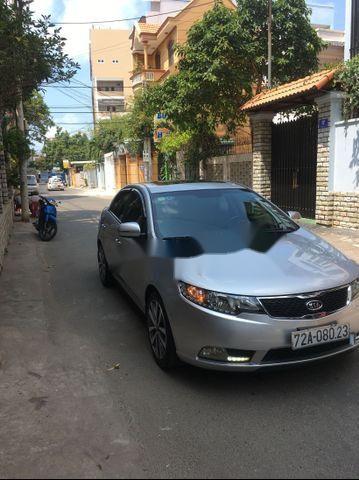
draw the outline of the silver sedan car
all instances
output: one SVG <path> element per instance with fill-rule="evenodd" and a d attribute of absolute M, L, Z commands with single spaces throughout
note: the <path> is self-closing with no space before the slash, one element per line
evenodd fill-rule
<path fill-rule="evenodd" d="M 272 367 L 305 364 L 351 351 L 359 347 L 359 266 L 315 235 L 297 225 L 290 216 L 248 188 L 226 183 L 194 183 L 190 184 L 158 184 L 134 185 L 121 190 L 101 216 L 98 237 L 98 258 L 100 277 L 104 287 L 119 282 L 146 315 L 149 341 L 156 362 L 163 368 L 173 367 L 179 360 L 204 368 L 235 371 L 251 371 Z"/>

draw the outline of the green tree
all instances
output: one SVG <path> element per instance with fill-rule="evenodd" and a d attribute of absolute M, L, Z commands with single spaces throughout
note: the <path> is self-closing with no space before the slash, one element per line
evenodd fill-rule
<path fill-rule="evenodd" d="M 311 11 L 304 0 L 273 0 L 273 59 L 273 79 L 274 85 L 291 81 L 308 75 L 318 69 L 318 55 L 325 45 L 311 25 Z M 267 64 L 268 54 L 267 34 L 268 30 L 267 20 L 268 16 L 268 0 L 238 0 L 238 6 L 235 16 L 238 31 L 242 33 L 242 39 L 245 43 L 247 69 L 250 73 L 252 85 L 256 85 L 258 90 L 262 88 L 263 80 L 267 75 L 268 68 Z"/>
<path fill-rule="evenodd" d="M 75 74 L 78 67 L 64 52 L 65 40 L 61 35 L 60 29 L 54 28 L 49 17 L 43 17 L 39 20 L 35 19 L 31 10 L 32 0 L 17 0 L 10 4 L 4 0 L 0 0 L 0 116 L 9 111 L 15 112 L 19 100 L 30 100 L 34 92 L 42 89 L 46 83 L 68 80 Z M 18 154 L 23 212 L 23 220 L 28 221 L 28 203 L 26 181 L 27 149 L 18 148 Z M 17 136 L 20 143 L 25 142 L 29 138 L 20 130 Z"/>
<path fill-rule="evenodd" d="M 46 164 L 51 171 L 54 167 L 63 168 L 63 160 L 69 160 L 70 162 L 95 160 L 91 152 L 91 141 L 86 133 L 77 133 L 71 136 L 68 131 L 64 131 L 59 127 L 53 139 L 46 139 L 42 152 L 42 154 L 46 159 Z"/>
<path fill-rule="evenodd" d="M 341 65 L 336 74 L 336 83 L 346 94 L 344 105 L 344 115 L 346 119 L 354 118 L 355 116 L 359 115 L 359 55 L 355 56 L 355 57 Z"/>
<path fill-rule="evenodd" d="M 24 109 L 27 126 L 25 137 L 17 128 L 14 124 L 12 116 L 5 117 L 2 123 L 2 127 L 5 155 L 7 159 L 8 169 L 8 178 L 13 185 L 18 185 L 20 181 L 18 165 L 21 158 L 29 158 L 32 153 L 32 148 L 35 142 L 42 142 L 45 138 L 47 132 L 54 124 L 48 107 L 44 101 L 43 97 L 40 93 L 35 91 L 32 96 L 24 102 Z"/>
<path fill-rule="evenodd" d="M 215 137 L 216 128 L 220 125 L 225 125 L 230 133 L 245 120 L 240 107 L 253 95 L 255 90 L 260 91 L 264 84 L 267 73 L 267 24 L 268 0 L 238 0 L 238 8 L 233 11 L 226 8 L 221 1 L 217 0 L 215 6 L 204 15 L 203 19 L 195 24 L 189 31 L 187 42 L 176 48 L 180 58 L 178 74 L 168 78 L 160 88 L 151 90 L 151 97 L 144 97 L 153 110 L 161 111 L 167 114 L 169 122 L 181 132 L 191 132 L 191 141 L 187 146 L 186 155 L 188 161 L 195 164 L 194 172 L 198 172 L 198 163 L 217 152 L 218 142 Z M 274 0 L 273 9 L 274 14 L 273 33 L 273 79 L 276 84 L 306 75 L 318 68 L 318 54 L 324 45 L 310 24 L 310 12 L 304 0 Z"/>
<path fill-rule="evenodd" d="M 103 157 L 104 154 L 115 151 L 118 146 L 123 143 L 125 139 L 126 123 L 126 118 L 125 117 L 117 117 L 110 120 L 104 120 L 97 123 L 91 143 L 91 155 L 99 160 Z"/>
<path fill-rule="evenodd" d="M 2 109 L 14 109 L 20 95 L 24 101 L 32 97 L 33 91 L 41 88 L 45 83 L 61 81 L 70 79 L 76 72 L 79 66 L 64 53 L 65 40 L 61 34 L 61 30 L 53 27 L 49 15 L 38 20 L 34 18 L 31 8 L 32 0 L 17 1 L 13 4 L 9 4 L 4 0 L 0 0 L 0 76 L 2 80 L 0 84 L 0 104 Z"/>
<path fill-rule="evenodd" d="M 24 113 L 27 124 L 27 130 L 26 134 L 30 144 L 34 144 L 36 142 L 43 142 L 49 129 L 55 125 L 50 112 L 49 108 L 45 102 L 43 96 L 40 92 L 34 91 L 32 96 L 24 102 Z"/>

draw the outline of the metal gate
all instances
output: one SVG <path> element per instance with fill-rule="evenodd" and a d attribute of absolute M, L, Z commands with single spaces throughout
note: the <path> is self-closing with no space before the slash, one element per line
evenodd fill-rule
<path fill-rule="evenodd" d="M 303 217 L 314 219 L 316 207 L 317 150 L 318 140 L 318 116 L 314 115 L 293 121 L 277 124 L 273 124 L 272 131 L 272 201 L 286 211 L 299 211 Z"/>

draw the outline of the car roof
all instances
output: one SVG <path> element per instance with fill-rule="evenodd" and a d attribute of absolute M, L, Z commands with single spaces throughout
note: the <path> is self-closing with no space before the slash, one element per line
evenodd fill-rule
<path fill-rule="evenodd" d="M 133 185 L 133 187 L 145 187 L 151 194 L 166 193 L 176 192 L 191 191 L 205 190 L 236 189 L 244 189 L 248 190 L 248 188 L 242 185 L 234 183 L 228 182 L 155 182 L 139 185 Z"/>

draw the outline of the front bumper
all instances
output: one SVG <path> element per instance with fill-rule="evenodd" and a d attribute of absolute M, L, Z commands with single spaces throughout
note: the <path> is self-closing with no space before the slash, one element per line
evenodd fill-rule
<path fill-rule="evenodd" d="M 179 294 L 169 299 L 166 306 L 173 332 L 179 358 L 187 363 L 207 369 L 233 371 L 252 371 L 277 367 L 301 365 L 329 358 L 359 348 L 359 301 L 357 300 L 345 308 L 335 313 L 322 318 L 314 319 L 276 319 L 264 314 L 243 314 L 239 317 L 235 317 L 216 313 L 190 303 Z M 349 324 L 351 329 L 351 336 L 348 342 L 328 344 L 322 349 L 320 348 L 304 350 L 296 353 L 291 351 L 291 335 L 295 330 L 313 328 L 332 324 Z M 203 347 L 220 347 L 232 350 L 254 351 L 254 355 L 249 363 L 226 363 L 199 358 L 199 354 Z"/>

